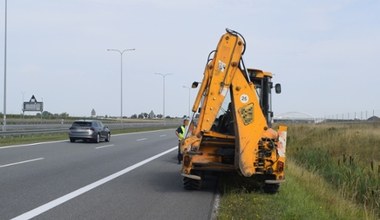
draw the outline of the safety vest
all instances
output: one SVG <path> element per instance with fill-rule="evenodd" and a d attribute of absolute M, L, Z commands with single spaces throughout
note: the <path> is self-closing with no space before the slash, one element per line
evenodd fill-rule
<path fill-rule="evenodd" d="M 183 125 L 182 124 L 181 129 L 182 133 L 179 133 L 178 136 L 179 140 L 180 140 L 184 139 L 185 131 L 185 126 Z"/>

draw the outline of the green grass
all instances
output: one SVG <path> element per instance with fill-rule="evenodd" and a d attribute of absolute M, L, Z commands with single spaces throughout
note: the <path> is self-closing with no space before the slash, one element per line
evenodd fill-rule
<path fill-rule="evenodd" d="M 4 136 L 0 136 L 0 147 L 5 146 L 21 144 L 26 144 L 40 142 L 50 141 L 54 141 L 68 139 L 67 133 L 56 133 L 52 134 L 42 134 L 24 135 Z"/>
<path fill-rule="evenodd" d="M 352 202 L 345 199 L 335 191 L 333 187 L 329 184 L 320 176 L 301 167 L 297 166 L 294 162 L 288 161 L 286 170 L 287 174 L 286 178 L 286 182 L 281 185 L 279 193 L 275 194 L 267 194 L 261 191 L 251 191 L 246 189 L 236 177 L 233 178 L 229 175 L 222 177 L 224 183 L 221 190 L 222 194 L 219 210 L 218 219 L 261 219 L 265 220 L 278 219 L 290 220 L 294 219 L 321 220 L 340 219 L 344 220 L 349 219 L 370 219 L 363 208 Z"/>
<path fill-rule="evenodd" d="M 347 199 L 358 203 L 371 213 L 377 215 L 380 219 L 380 128 L 378 124 L 352 124 L 350 125 L 333 125 L 293 126 L 289 129 L 290 137 L 288 155 L 292 157 L 300 165 L 310 170 L 314 170 L 333 186 L 342 195 Z"/>
<path fill-rule="evenodd" d="M 288 132 L 286 182 L 281 185 L 279 193 L 273 195 L 264 193 L 260 191 L 249 191 L 241 179 L 227 176 L 221 178 L 221 189 L 222 195 L 218 219 L 380 219 L 380 124 L 374 124 L 327 124 L 313 125 L 290 125 Z"/>

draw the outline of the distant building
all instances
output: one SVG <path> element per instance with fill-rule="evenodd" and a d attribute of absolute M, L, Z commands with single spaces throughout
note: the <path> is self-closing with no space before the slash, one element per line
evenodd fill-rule
<path fill-rule="evenodd" d="M 367 119 L 369 121 L 380 121 L 380 118 L 376 116 L 373 116 Z"/>
<path fill-rule="evenodd" d="M 313 115 L 305 113 L 299 112 L 289 112 L 285 113 L 274 116 L 273 121 L 276 123 L 317 123 L 319 122 Z"/>
<path fill-rule="evenodd" d="M 96 117 L 96 112 L 93 108 L 91 112 L 91 117 L 94 117 L 92 118 Z"/>

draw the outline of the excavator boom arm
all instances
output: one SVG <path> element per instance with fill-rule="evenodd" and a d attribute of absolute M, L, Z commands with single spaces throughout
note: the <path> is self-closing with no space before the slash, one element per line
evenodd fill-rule
<path fill-rule="evenodd" d="M 196 130 L 196 134 L 210 130 L 222 105 L 226 95 L 230 88 L 231 82 L 237 70 L 239 70 L 239 64 L 244 45 L 242 40 L 235 34 L 228 32 L 222 36 L 218 44 L 216 52 L 212 62 L 208 63 L 205 69 L 204 78 L 195 103 L 193 107 L 193 111 L 197 109 L 203 95 L 203 101 L 199 119 L 199 123 Z"/>

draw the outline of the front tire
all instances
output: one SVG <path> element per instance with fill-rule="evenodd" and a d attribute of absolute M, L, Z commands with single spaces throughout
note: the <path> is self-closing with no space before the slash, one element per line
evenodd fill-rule
<path fill-rule="evenodd" d="M 73 143 L 75 142 L 75 139 L 74 138 L 70 138 L 70 142 Z"/>
<path fill-rule="evenodd" d="M 105 140 L 106 142 L 110 142 L 111 136 L 110 132 L 109 134 L 108 132 L 106 139 Z"/>

